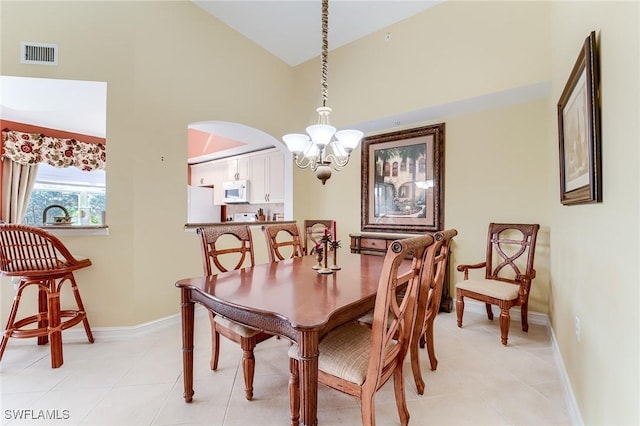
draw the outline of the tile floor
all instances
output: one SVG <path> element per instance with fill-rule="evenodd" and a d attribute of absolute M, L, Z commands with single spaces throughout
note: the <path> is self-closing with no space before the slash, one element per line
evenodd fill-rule
<path fill-rule="evenodd" d="M 239 347 L 223 338 L 219 371 L 211 372 L 208 366 L 210 351 L 208 316 L 199 310 L 196 321 L 194 384 L 195 394 L 191 405 L 183 401 L 180 325 L 178 321 L 124 341 L 68 342 L 64 345 L 64 366 L 51 370 L 48 347 L 36 347 L 35 339 L 11 340 L 0 364 L 1 424 L 74 425 L 285 425 L 289 424 L 287 340 L 271 339 L 259 345 L 255 352 L 256 365 L 253 401 L 245 401 Z M 426 390 L 423 396 L 416 394 L 408 360 L 406 364 L 406 388 L 411 425 L 569 425 L 573 422 L 546 326 L 531 324 L 529 334 L 521 333 L 518 322 L 512 321 L 508 348 L 501 345 L 497 320 L 490 322 L 479 313 L 465 312 L 465 327 L 458 330 L 454 313 L 441 313 L 436 320 L 436 351 L 439 361 L 438 370 L 430 371 L 427 366 L 426 351 L 421 351 Z M 318 420 L 320 425 L 355 425 L 361 422 L 358 400 L 320 386 Z M 399 425 L 391 382 L 378 393 L 376 400 L 377 425 Z M 18 419 L 20 415 L 42 416 L 46 413 L 58 417 L 53 419 L 34 418 Z"/>

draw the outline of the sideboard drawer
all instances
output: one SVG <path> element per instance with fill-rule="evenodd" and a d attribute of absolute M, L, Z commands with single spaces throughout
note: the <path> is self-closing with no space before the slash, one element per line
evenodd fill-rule
<path fill-rule="evenodd" d="M 378 250 L 386 251 L 387 247 L 387 240 L 383 239 L 369 238 L 364 238 L 360 240 L 362 250 L 363 249 L 367 249 Z"/>

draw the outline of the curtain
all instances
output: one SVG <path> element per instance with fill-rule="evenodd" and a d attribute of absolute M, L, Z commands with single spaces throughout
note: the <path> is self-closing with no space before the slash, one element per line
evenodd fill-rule
<path fill-rule="evenodd" d="M 19 223 L 23 220 L 35 181 L 37 173 L 38 164 L 44 162 L 55 167 L 65 167 L 74 166 L 83 171 L 89 171 L 105 168 L 106 160 L 106 150 L 104 144 L 92 144 L 71 139 L 57 138 L 34 133 L 28 133 L 4 129 L 2 133 L 3 146 L 4 150 L 2 154 L 3 167 L 2 186 L 2 202 L 3 210 L 0 214 L 0 220 L 12 223 Z"/>
<path fill-rule="evenodd" d="M 2 191 L 3 198 L 2 202 L 3 210 L 0 216 L 0 220 L 10 223 L 21 223 L 24 217 L 31 193 L 33 187 L 36 179 L 38 164 L 30 165 L 23 165 L 15 162 L 7 158 L 3 158 Z"/>
<path fill-rule="evenodd" d="M 106 160 L 106 153 L 105 144 L 93 144 L 72 139 L 58 138 L 32 133 L 27 133 L 4 129 L 2 133 L 4 150 L 3 157 L 24 165 L 32 165 L 44 162 L 55 167 L 65 167 L 74 166 L 83 171 L 89 171 L 105 168 Z"/>

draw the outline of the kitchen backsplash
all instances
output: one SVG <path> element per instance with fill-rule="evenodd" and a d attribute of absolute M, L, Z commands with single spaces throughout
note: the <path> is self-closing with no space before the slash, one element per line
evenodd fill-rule
<path fill-rule="evenodd" d="M 273 220 L 273 215 L 275 214 L 282 218 L 284 210 L 284 203 L 271 203 L 269 204 L 228 204 L 226 207 L 226 216 L 228 221 L 228 218 L 233 218 L 234 214 L 239 213 L 257 213 L 259 209 L 262 209 L 265 215 L 267 221 Z M 221 220 L 225 220 L 224 218 Z"/>

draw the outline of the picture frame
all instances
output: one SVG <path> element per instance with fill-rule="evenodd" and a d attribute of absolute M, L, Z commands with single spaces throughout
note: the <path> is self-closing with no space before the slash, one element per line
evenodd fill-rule
<path fill-rule="evenodd" d="M 591 32 L 584 43 L 557 105 L 559 140 L 560 192 L 560 200 L 563 205 L 569 205 L 602 202 L 601 145 L 599 91 L 599 64 L 595 32 Z"/>
<path fill-rule="evenodd" d="M 371 136 L 362 139 L 361 163 L 362 167 L 361 222 L 361 231 L 416 233 L 444 230 L 444 158 L 445 124 L 440 123 L 421 127 Z"/>

